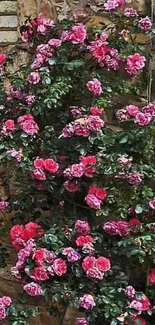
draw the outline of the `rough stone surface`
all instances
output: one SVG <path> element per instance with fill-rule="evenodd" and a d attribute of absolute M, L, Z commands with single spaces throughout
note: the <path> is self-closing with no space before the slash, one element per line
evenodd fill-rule
<path fill-rule="evenodd" d="M 0 43 L 4 43 L 11 44 L 16 43 L 18 39 L 18 36 L 16 31 L 0 31 Z"/>
<path fill-rule="evenodd" d="M 9 29 L 13 28 L 17 28 L 18 24 L 18 22 L 17 15 L 12 15 L 14 16 L 0 16 L 0 28 L 9 28 Z"/>
<path fill-rule="evenodd" d="M 12 14 L 17 13 L 17 1 L 0 1 L 0 13 L 7 14 L 7 13 L 11 14 L 12 12 Z"/>

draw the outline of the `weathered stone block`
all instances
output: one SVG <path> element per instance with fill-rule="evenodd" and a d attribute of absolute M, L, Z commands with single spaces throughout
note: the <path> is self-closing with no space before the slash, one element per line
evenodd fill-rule
<path fill-rule="evenodd" d="M 12 14 L 10 13 L 14 14 L 17 13 L 17 1 L 0 1 L 0 13 L 3 14 Z"/>
<path fill-rule="evenodd" d="M 18 20 L 16 15 L 12 15 L 14 16 L 0 16 L 0 28 L 17 28 L 18 24 Z"/>
<path fill-rule="evenodd" d="M 17 42 L 18 38 L 17 32 L 15 31 L 0 31 L 0 43 L 5 43 L 12 44 Z"/>

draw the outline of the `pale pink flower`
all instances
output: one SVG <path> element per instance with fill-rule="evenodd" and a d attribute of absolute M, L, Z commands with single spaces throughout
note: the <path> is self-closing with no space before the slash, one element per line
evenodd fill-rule
<path fill-rule="evenodd" d="M 150 115 L 145 113 L 139 112 L 135 117 L 135 121 L 138 125 L 143 126 L 145 126 L 149 124 L 152 118 Z"/>
<path fill-rule="evenodd" d="M 90 294 L 85 294 L 84 296 L 80 298 L 80 306 L 86 309 L 87 310 L 92 309 L 96 304 L 92 295 Z"/>
<path fill-rule="evenodd" d="M 131 75 L 135 75 L 141 71 L 145 66 L 146 59 L 145 57 L 140 55 L 139 53 L 134 53 L 136 54 L 130 55 L 127 57 L 127 63 L 126 68 L 127 72 Z"/>
<path fill-rule="evenodd" d="M 126 8 L 124 11 L 124 16 L 127 17 L 137 17 L 138 16 L 137 11 L 133 8 Z"/>
<path fill-rule="evenodd" d="M 43 291 L 41 287 L 36 283 L 34 282 L 32 282 L 28 284 L 23 287 L 24 291 L 26 291 L 27 294 L 31 296 L 34 296 L 43 295 Z"/>
<path fill-rule="evenodd" d="M 37 72 L 31 72 L 28 78 L 29 83 L 34 84 L 38 84 L 40 80 L 40 74 Z"/>
<path fill-rule="evenodd" d="M 101 208 L 101 203 L 103 202 L 99 199 L 93 194 L 87 194 L 87 196 L 85 198 L 86 203 L 92 208 L 97 210 Z"/>
<path fill-rule="evenodd" d="M 139 28 L 140 28 L 145 31 L 147 31 L 151 29 L 152 27 L 152 21 L 151 20 L 148 16 L 140 19 L 138 24 Z"/>
<path fill-rule="evenodd" d="M 133 298 L 135 295 L 135 289 L 131 286 L 127 286 L 125 289 L 125 295 L 130 298 Z"/>

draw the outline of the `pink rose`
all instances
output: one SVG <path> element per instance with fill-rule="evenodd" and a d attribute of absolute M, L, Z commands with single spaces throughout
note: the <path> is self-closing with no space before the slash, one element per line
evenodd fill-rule
<path fill-rule="evenodd" d="M 92 92 L 93 95 L 100 95 L 103 91 L 100 81 L 96 78 L 91 79 L 93 80 L 87 82 L 87 87 L 90 92 Z"/>
<path fill-rule="evenodd" d="M 100 271 L 104 271 L 105 272 L 109 270 L 110 270 L 110 260 L 107 258 L 101 256 L 99 257 L 98 257 L 95 263 L 95 265 Z"/>
<path fill-rule="evenodd" d="M 32 84 L 38 84 L 40 80 L 40 74 L 37 72 L 31 72 L 28 79 L 28 82 Z"/>
<path fill-rule="evenodd" d="M 73 44 L 79 44 L 84 42 L 87 36 L 86 28 L 83 24 L 79 24 L 77 25 L 72 27 L 69 38 L 70 40 Z"/>
<path fill-rule="evenodd" d="M 43 295 L 43 293 L 42 289 L 37 283 L 33 282 L 32 282 L 28 284 L 23 287 L 24 291 L 26 291 L 27 294 L 31 296 L 34 296 Z"/>
<path fill-rule="evenodd" d="M 57 258 L 56 260 L 55 258 L 53 265 L 53 269 L 56 274 L 56 275 L 61 276 L 67 272 L 67 266 L 66 262 L 62 259 L 61 258 Z"/>
<path fill-rule="evenodd" d="M 96 260 L 95 257 L 91 256 L 86 256 L 88 257 L 85 257 L 82 263 L 82 267 L 84 271 L 87 271 L 93 268 L 94 266 L 95 268 L 95 264 Z"/>
<path fill-rule="evenodd" d="M 130 105 L 126 107 L 127 112 L 130 116 L 135 117 L 136 117 L 136 116 L 139 112 L 139 108 L 137 106 L 133 105 Z"/>
<path fill-rule="evenodd" d="M 10 119 L 4 122 L 4 126 L 6 127 L 7 131 L 14 131 L 15 129 L 15 124 L 14 120 Z"/>
<path fill-rule="evenodd" d="M 44 267 L 40 266 L 41 267 L 36 267 L 34 268 L 32 273 L 33 279 L 35 279 L 39 281 L 45 281 L 49 279 L 49 276 L 46 269 Z"/>
<path fill-rule="evenodd" d="M 151 120 L 151 116 L 149 114 L 145 114 L 145 113 L 140 112 L 136 115 L 135 120 L 135 121 L 138 125 L 143 126 L 147 125 L 149 124 Z"/>
<path fill-rule="evenodd" d="M 45 159 L 44 162 L 44 166 L 45 170 L 52 174 L 57 172 L 59 168 L 59 167 L 58 163 L 53 160 L 52 158 L 47 158 L 49 159 Z"/>

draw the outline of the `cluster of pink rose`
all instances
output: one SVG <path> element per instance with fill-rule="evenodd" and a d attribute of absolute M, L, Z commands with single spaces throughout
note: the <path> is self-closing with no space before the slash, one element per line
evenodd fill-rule
<path fill-rule="evenodd" d="M 92 132 L 96 132 L 100 130 L 104 127 L 104 122 L 102 118 L 100 117 L 102 113 L 102 110 L 97 107 L 91 107 L 89 111 L 89 115 L 82 115 L 82 114 L 78 107 L 78 109 L 74 109 L 73 113 L 73 117 L 77 118 L 78 117 L 75 121 L 65 126 L 62 131 L 61 136 L 65 138 L 70 138 L 74 136 L 75 135 L 79 136 L 88 137 L 91 133 Z"/>
<path fill-rule="evenodd" d="M 0 320 L 2 320 L 6 318 L 7 316 L 7 311 L 8 307 L 12 304 L 12 302 L 11 298 L 7 296 L 2 296 L 4 297 L 0 298 Z"/>
<path fill-rule="evenodd" d="M 37 46 L 36 50 L 36 54 L 35 59 L 32 64 L 31 67 L 33 69 L 37 69 L 39 68 L 53 56 L 55 49 L 61 45 L 61 40 L 59 39 L 50 39 L 47 44 L 41 44 Z"/>
<path fill-rule="evenodd" d="M 36 33 L 43 35 L 44 35 L 52 29 L 55 25 L 53 21 L 42 16 L 39 16 L 39 17 L 32 20 L 28 21 L 26 25 L 22 26 L 21 29 L 22 40 L 25 42 L 27 42 L 31 40 L 32 36 Z"/>
<path fill-rule="evenodd" d="M 155 105 L 151 103 L 147 104 L 147 105 L 140 109 L 139 107 L 135 105 L 130 105 L 125 107 L 127 108 L 123 109 L 120 109 L 116 114 L 118 119 L 123 122 L 128 120 L 133 119 L 135 123 L 141 126 L 145 126 L 149 124 L 154 116 L 155 116 Z"/>
<path fill-rule="evenodd" d="M 72 263 L 79 262 L 83 270 L 90 279 L 102 280 L 104 273 L 111 269 L 109 258 L 101 256 L 97 257 L 93 256 L 95 254 L 94 237 L 90 235 L 91 229 L 87 221 L 76 220 L 74 228 L 76 232 L 76 236 L 72 238 L 72 242 L 75 247 L 71 247 L 63 248 L 59 254 L 62 256 L 57 256 L 54 251 L 50 251 L 45 248 L 38 247 L 37 239 L 44 235 L 43 229 L 36 223 L 30 222 L 24 226 L 18 225 L 13 226 L 10 232 L 13 246 L 19 251 L 17 255 L 18 259 L 15 267 L 12 268 L 12 274 L 21 279 L 23 271 L 33 282 L 24 285 L 24 289 L 28 294 L 33 296 L 38 295 L 42 295 L 43 291 L 41 287 L 37 282 L 40 281 L 45 281 L 55 276 L 59 277 L 67 273 L 68 263 Z M 82 307 L 89 309 L 94 306 L 89 303 L 85 296 L 79 300 Z M 35 265 L 33 270 L 31 273 L 27 261 L 27 260 L 31 258 Z M 72 235 L 72 228 L 71 233 Z"/>
<path fill-rule="evenodd" d="M 44 159 L 40 158 L 36 158 L 33 163 L 34 169 L 30 172 L 32 178 L 39 180 L 46 180 L 46 175 L 45 171 L 51 174 L 55 174 L 58 170 L 59 169 L 59 165 L 54 159 L 50 158 Z"/>
<path fill-rule="evenodd" d="M 106 199 L 107 197 L 107 193 L 106 189 L 102 188 L 100 188 L 95 184 L 94 184 L 90 186 L 88 190 L 87 196 L 85 198 L 86 203 L 92 208 L 97 210 L 101 208 L 101 206 Z"/>
<path fill-rule="evenodd" d="M 117 9 L 117 8 L 122 6 L 126 3 L 125 2 L 124 0 L 108 0 L 104 3 L 104 7 L 106 11 L 109 11 Z"/>
<path fill-rule="evenodd" d="M 140 220 L 138 218 L 134 218 L 129 221 L 109 221 L 103 224 L 103 230 L 110 235 L 118 235 L 124 237 L 129 236 L 134 233 L 138 232 L 140 230 L 141 224 Z"/>
<path fill-rule="evenodd" d="M 19 117 L 18 116 L 17 123 L 12 119 L 9 119 L 4 122 L 3 125 L 1 133 L 3 136 L 7 136 L 11 134 L 13 132 L 18 128 L 22 130 L 28 135 L 33 135 L 38 133 L 39 129 L 38 124 L 34 121 L 34 117 L 30 114 L 26 114 Z"/>
<path fill-rule="evenodd" d="M 91 156 L 87 155 L 89 156 L 80 156 L 79 159 L 80 163 L 78 164 L 74 164 L 66 168 L 63 173 L 64 177 L 68 179 L 64 184 L 65 189 L 70 192 L 75 192 L 79 189 L 79 185 L 75 182 L 72 181 L 73 178 L 80 178 L 83 176 L 90 177 L 91 179 L 96 171 L 95 167 L 94 167 L 97 161 L 96 157 L 95 156 Z"/>

